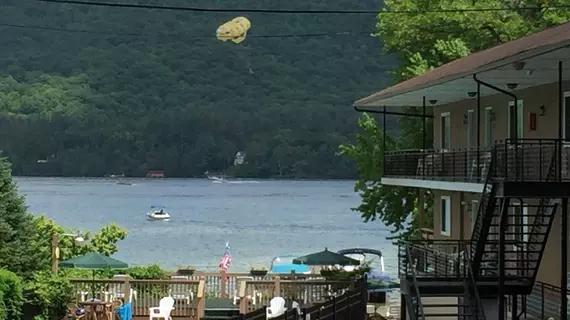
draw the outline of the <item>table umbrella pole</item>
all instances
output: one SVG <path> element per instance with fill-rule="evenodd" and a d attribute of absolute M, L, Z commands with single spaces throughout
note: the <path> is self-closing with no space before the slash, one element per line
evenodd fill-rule
<path fill-rule="evenodd" d="M 92 301 L 95 301 L 95 269 L 93 269 L 92 272 Z"/>

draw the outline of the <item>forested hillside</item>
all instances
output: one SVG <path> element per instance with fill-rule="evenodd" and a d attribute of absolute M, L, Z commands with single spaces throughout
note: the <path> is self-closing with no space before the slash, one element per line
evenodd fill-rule
<path fill-rule="evenodd" d="M 240 45 L 216 40 L 215 28 L 240 14 L 202 13 L 70 5 L 27 0 L 3 0 L 0 9 L 0 150 L 12 161 L 14 175 L 98 176 L 123 172 L 129 176 L 144 176 L 148 170 L 164 170 L 168 177 L 202 176 L 205 171 L 225 171 L 241 177 L 356 178 L 356 172 L 349 159 L 335 156 L 338 146 L 349 141 L 357 129 L 356 122 L 358 115 L 350 106 L 353 100 L 389 84 L 391 80 L 386 71 L 394 68 L 394 59 L 382 56 L 381 42 L 367 34 L 375 30 L 376 17 L 372 15 L 244 14 L 253 23 L 248 38 Z M 314 1 L 220 0 L 214 1 L 166 0 L 160 1 L 122 0 L 127 3 L 229 8 L 320 9 L 374 9 L 382 7 L 379 1 L 319 0 Z M 308 37 L 264 37 L 269 36 L 350 31 L 360 34 Z M 245 164 L 231 169 L 234 156 L 239 149 L 247 152 Z"/>

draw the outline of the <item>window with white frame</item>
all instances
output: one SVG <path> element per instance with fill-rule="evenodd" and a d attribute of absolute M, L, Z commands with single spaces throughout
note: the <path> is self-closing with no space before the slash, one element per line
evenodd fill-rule
<path fill-rule="evenodd" d="M 479 207 L 479 201 L 477 200 L 472 200 L 471 203 L 471 215 L 470 213 L 471 230 L 473 231 L 477 218 Z"/>
<path fill-rule="evenodd" d="M 451 149 L 451 121 L 450 112 L 444 112 L 446 113 L 441 113 L 441 148 L 447 150 Z"/>
<path fill-rule="evenodd" d="M 440 207 L 440 234 L 446 236 L 450 236 L 451 232 L 451 200 L 449 196 L 441 196 Z"/>

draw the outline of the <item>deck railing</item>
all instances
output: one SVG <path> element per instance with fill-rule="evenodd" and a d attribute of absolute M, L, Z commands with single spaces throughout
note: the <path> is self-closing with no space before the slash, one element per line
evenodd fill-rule
<path fill-rule="evenodd" d="M 222 296 L 220 292 L 215 292 L 215 288 L 227 290 L 228 286 L 225 287 L 215 274 L 210 275 L 210 279 L 214 279 L 214 285 L 209 287 L 213 290 L 211 295 L 207 295 L 208 281 L 203 275 L 197 280 L 174 279 L 170 280 L 137 280 L 124 277 L 113 279 L 71 279 L 74 289 L 75 301 L 80 302 L 94 297 L 104 301 L 111 301 L 118 299 L 132 302 L 134 316 L 148 316 L 149 308 L 158 306 L 161 298 L 171 295 L 175 300 L 175 308 L 172 313 L 173 316 L 199 319 L 204 313 L 205 299 Z M 253 280 L 242 274 L 225 274 L 236 279 L 234 283 L 237 289 L 234 293 L 226 294 L 225 297 L 232 299 L 244 314 L 268 305 L 270 300 L 276 296 L 284 297 L 289 304 L 295 301 L 302 305 L 326 300 L 339 295 L 354 287 L 354 281 L 327 281 L 323 278 L 315 279 L 315 275 L 303 275 L 298 277 L 290 274 L 283 277 L 276 275 L 264 276 L 265 280 Z"/>
<path fill-rule="evenodd" d="M 123 279 L 108 279 L 100 280 L 78 279 L 70 279 L 74 289 L 74 295 L 77 302 L 85 301 L 86 299 L 95 298 L 105 301 L 112 301 L 118 299 L 131 302 L 134 316 L 149 316 L 149 309 L 153 307 L 158 307 L 160 299 L 169 295 L 173 297 L 175 301 L 174 309 L 170 315 L 194 319 L 200 319 L 204 316 L 205 300 L 205 280 L 136 280 L 124 277 Z"/>
<path fill-rule="evenodd" d="M 467 275 L 466 262 L 466 258 L 462 250 L 467 241 L 448 240 L 408 240 L 406 241 L 400 241 L 398 245 L 399 273 L 399 277 L 412 277 L 411 269 L 415 271 L 415 275 L 419 280 L 423 277 L 463 280 Z M 410 253 L 408 256 L 408 247 Z"/>
<path fill-rule="evenodd" d="M 561 288 L 556 286 L 539 281 L 536 282 L 530 295 L 526 296 L 518 297 L 517 302 L 517 315 L 521 315 L 525 318 L 550 319 L 548 318 L 559 319 L 560 317 L 561 306 L 560 301 Z M 511 306 L 513 297 L 509 296 L 509 300 L 507 303 L 510 312 L 512 312 Z"/>
<path fill-rule="evenodd" d="M 248 273 L 241 273 L 235 272 L 231 273 L 219 272 L 196 272 L 195 274 L 188 276 L 188 279 L 193 280 L 197 280 L 203 277 L 205 279 L 206 287 L 206 296 L 225 297 L 232 297 L 237 295 L 238 283 L 242 280 L 272 280 L 278 277 L 283 280 L 295 279 L 300 280 L 321 280 L 325 278 L 321 276 L 313 274 L 277 274 L 255 275 Z"/>
<path fill-rule="evenodd" d="M 546 180 L 550 163 L 553 155 L 560 156 L 560 163 L 556 162 L 557 180 L 570 181 L 570 141 L 554 139 L 507 139 L 496 141 L 492 149 L 481 148 L 459 149 L 422 149 L 391 151 L 385 153 L 384 178 L 398 178 L 463 182 L 482 183 L 489 168 L 492 150 L 496 151 L 496 160 L 494 164 L 494 179 L 511 182 L 516 181 L 541 182 Z"/>
<path fill-rule="evenodd" d="M 485 177 L 486 164 L 490 158 L 490 150 L 482 149 L 471 149 L 462 149 L 422 150 L 422 149 L 385 152 L 384 177 L 390 177 L 429 180 L 439 180 L 465 182 L 478 182 Z"/>
<path fill-rule="evenodd" d="M 278 296 L 282 297 L 286 300 L 287 305 L 291 305 L 294 301 L 302 305 L 327 300 L 339 295 L 354 287 L 354 282 L 350 281 L 335 281 L 315 280 L 282 280 L 278 277 L 273 280 L 256 280 L 250 281 L 246 280 L 240 281 L 239 288 L 239 300 L 240 312 L 246 314 L 263 306 L 267 306 L 272 298 Z"/>

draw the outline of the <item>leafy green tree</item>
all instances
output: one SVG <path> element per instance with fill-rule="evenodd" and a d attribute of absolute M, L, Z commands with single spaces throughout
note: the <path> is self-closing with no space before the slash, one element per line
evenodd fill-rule
<path fill-rule="evenodd" d="M 117 242 L 124 239 L 128 232 L 114 223 L 104 227 L 99 231 L 94 234 L 87 232 L 76 232 L 58 225 L 52 220 L 41 215 L 33 218 L 33 225 L 35 230 L 34 241 L 34 246 L 35 250 L 38 254 L 38 269 L 43 270 L 49 270 L 51 267 L 51 247 L 52 235 L 55 233 L 59 235 L 59 242 L 60 260 L 65 260 L 91 252 L 98 252 L 107 255 L 112 255 L 118 251 Z M 76 243 L 74 236 L 62 236 L 65 234 L 76 234 L 86 241 L 82 243 Z"/>
<path fill-rule="evenodd" d="M 90 244 L 94 251 L 110 256 L 118 251 L 118 248 L 116 244 L 119 240 L 124 240 L 127 235 L 127 231 L 119 226 L 115 223 L 109 225 L 104 227 L 98 232 L 94 234 L 92 240 L 91 238 Z"/>
<path fill-rule="evenodd" d="M 400 65 L 393 71 L 398 82 L 424 73 L 436 67 L 467 55 L 520 37 L 570 19 L 570 11 L 563 9 L 553 9 L 548 7 L 565 4 L 563 0 L 519 1 L 483 0 L 479 1 L 465 0 L 438 0 L 434 1 L 416 0 L 386 0 L 384 11 L 427 10 L 469 8 L 496 8 L 507 7 L 513 10 L 460 13 L 447 12 L 407 15 L 405 19 L 396 14 L 379 14 L 377 26 L 377 36 L 382 39 L 385 52 L 396 55 Z M 381 141 L 378 124 L 371 117 L 364 115 L 358 123 L 365 133 L 357 136 L 356 144 L 341 146 L 341 152 L 355 161 L 361 176 L 354 189 L 361 193 L 362 204 L 355 208 L 366 222 L 372 220 L 379 219 L 398 236 L 408 237 L 417 233 L 418 225 L 418 190 L 413 188 L 386 186 L 380 185 L 379 180 L 383 173 L 378 154 Z M 396 149 L 417 149 L 423 147 L 423 123 L 420 117 L 403 117 L 399 120 L 401 133 L 387 145 Z M 426 207 L 425 221 L 428 226 L 433 222 L 432 197 L 430 191 L 425 191 Z M 427 121 L 427 148 L 432 147 L 433 125 L 431 121 Z M 407 113 L 420 114 L 421 110 L 416 107 L 404 108 Z M 539 5 L 541 10 L 524 10 L 519 8 Z"/>

